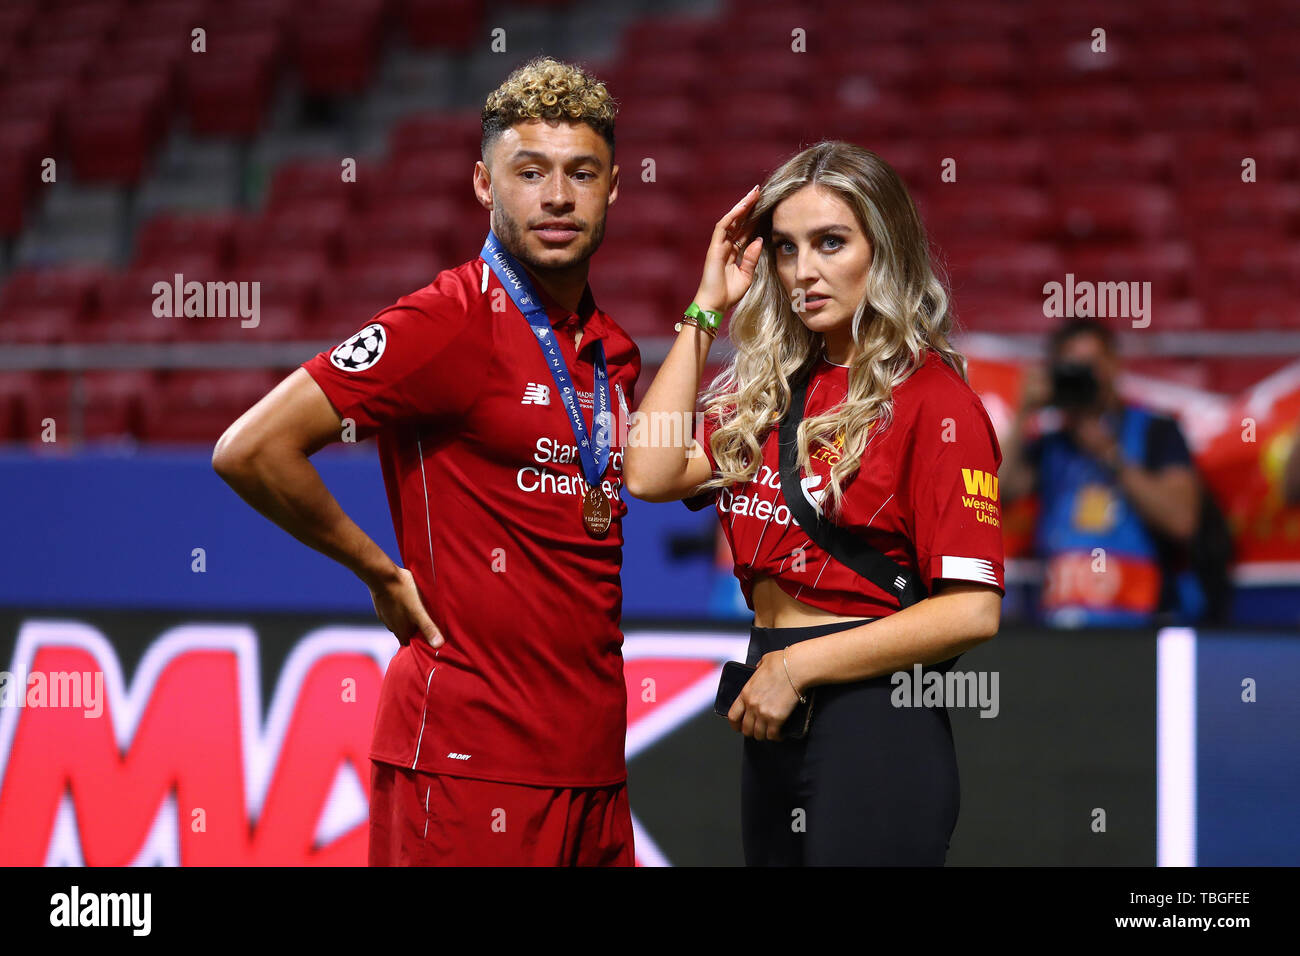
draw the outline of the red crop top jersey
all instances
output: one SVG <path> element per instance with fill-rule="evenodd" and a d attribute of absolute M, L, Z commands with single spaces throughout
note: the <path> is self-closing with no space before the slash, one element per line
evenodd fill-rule
<path fill-rule="evenodd" d="M 886 427 L 872 426 L 857 472 L 845 481 L 842 508 L 833 519 L 900 565 L 919 574 L 929 594 L 939 579 L 987 583 L 1005 595 L 998 483 L 1001 454 L 994 428 L 978 396 L 935 351 L 927 349 L 923 364 L 893 391 L 893 421 Z M 693 510 L 715 503 L 747 604 L 753 609 L 752 585 L 759 576 L 769 576 L 795 600 L 844 617 L 884 617 L 899 610 L 896 598 L 831 557 L 805 535 L 783 500 L 778 463 L 778 429 L 773 427 L 763 442 L 760 471 L 752 481 L 686 500 Z M 848 369 L 822 359 L 814 368 L 806 393 L 805 418 L 823 414 L 842 402 L 848 391 Z M 799 475 L 815 500 L 829 494 L 829 471 L 838 458 L 826 448 L 813 450 L 812 473 Z M 710 440 L 718 422 L 709 415 L 704 424 L 703 448 L 717 474 Z"/>

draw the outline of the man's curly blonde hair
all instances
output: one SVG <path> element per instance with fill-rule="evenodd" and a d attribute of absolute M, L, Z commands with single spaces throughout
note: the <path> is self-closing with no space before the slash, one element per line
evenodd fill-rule
<path fill-rule="evenodd" d="M 614 125 L 617 105 L 603 83 L 577 65 L 562 62 L 550 57 L 536 57 L 517 69 L 487 97 L 482 113 L 482 151 L 485 159 L 492 142 L 504 131 L 517 123 L 531 119 L 576 121 L 586 123 L 605 139 L 612 153 L 614 149 Z"/>

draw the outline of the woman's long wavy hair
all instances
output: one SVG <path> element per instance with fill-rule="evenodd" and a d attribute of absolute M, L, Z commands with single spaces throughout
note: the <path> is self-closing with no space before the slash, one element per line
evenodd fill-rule
<path fill-rule="evenodd" d="M 703 395 L 704 412 L 720 423 L 710 439 L 719 475 L 700 487 L 703 491 L 753 480 L 761 464 L 761 442 L 788 411 L 792 382 L 809 373 L 822 351 L 822 336 L 808 329 L 793 310 L 792 302 L 778 275 L 771 236 L 774 207 L 799 190 L 811 185 L 831 190 L 851 207 L 872 251 L 864 298 L 854 313 L 851 332 L 858 349 L 849 369 L 849 390 L 844 401 L 829 412 L 803 420 L 798 432 L 798 462 L 807 470 L 814 449 L 824 448 L 840 456 L 830 471 L 830 514 L 840 511 L 845 484 L 857 470 L 873 424 L 884 429 L 892 419 L 892 390 L 923 364 L 925 348 L 932 348 L 966 381 L 966 359 L 947 342 L 953 325 L 947 289 L 931 262 L 927 237 L 911 197 L 896 172 L 877 154 L 847 142 L 829 141 L 804 149 L 775 170 L 764 184 L 748 221 L 748 237 L 762 236 L 764 243 L 752 283 L 732 315 L 729 334 L 736 354 Z"/>

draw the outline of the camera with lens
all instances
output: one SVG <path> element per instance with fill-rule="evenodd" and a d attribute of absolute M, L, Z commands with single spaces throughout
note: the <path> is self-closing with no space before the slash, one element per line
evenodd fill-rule
<path fill-rule="evenodd" d="M 1062 409 L 1085 409 L 1095 405 L 1100 391 L 1098 382 L 1091 366 L 1087 363 L 1067 362 L 1063 361 L 1052 364 L 1051 373 L 1051 395 L 1049 404 Z"/>

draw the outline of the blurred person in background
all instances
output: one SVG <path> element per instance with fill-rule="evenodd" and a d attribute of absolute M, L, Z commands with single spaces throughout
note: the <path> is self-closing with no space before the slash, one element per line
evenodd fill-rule
<path fill-rule="evenodd" d="M 1045 573 L 1040 610 L 1046 622 L 1058 626 L 1146 626 L 1166 621 L 1192 624 L 1209 616 L 1211 599 L 1220 607 L 1227 596 L 1207 583 L 1215 576 L 1212 566 L 1201 576 L 1194 565 L 1193 541 L 1212 525 L 1213 502 L 1201 486 L 1187 443 L 1175 419 L 1123 400 L 1115 387 L 1121 366 L 1113 330 L 1094 318 L 1075 318 L 1056 328 L 1048 338 L 1047 366 L 1028 370 L 1021 402 L 1005 443 L 1000 486 L 1005 502 L 1036 492 L 1040 507 L 1034 539 Z M 1046 408 L 1057 420 L 1039 434 L 1029 436 L 1032 421 Z M 1196 559 L 1218 563 L 1220 573 L 1230 559 L 1209 546 Z"/>
<path fill-rule="evenodd" d="M 431 284 L 378 313 L 359 333 L 305 363 L 230 427 L 215 449 L 213 466 L 243 498 L 294 536 L 353 570 L 370 590 L 377 615 L 401 643 L 385 674 L 373 734 L 369 848 L 370 865 L 634 865 L 634 846 L 625 770 L 626 690 L 621 651 L 622 451 L 609 423 L 611 402 L 627 407 L 641 365 L 636 345 L 594 302 L 587 280 L 591 257 L 602 242 L 607 207 L 617 198 L 618 171 L 613 161 L 615 104 L 603 84 L 579 68 L 542 57 L 518 69 L 488 98 L 482 113 L 482 160 L 473 167 L 473 188 L 491 223 L 481 256 L 439 274 Z M 402 563 L 398 566 L 341 510 L 307 457 L 343 436 L 350 423 L 360 438 L 375 433 Z"/>
<path fill-rule="evenodd" d="M 697 292 L 673 346 L 642 403 L 629 439 L 626 478 L 629 492 L 650 501 L 686 500 L 693 509 L 715 504 L 753 620 L 747 663 L 757 666 L 726 715 L 743 739 L 741 818 L 746 865 L 943 865 L 960 803 L 956 756 L 945 706 L 900 706 L 894 700 L 899 672 L 927 677 L 949 670 L 961 654 L 997 633 L 1003 592 L 1003 549 L 995 482 L 1000 453 L 992 424 L 966 379 L 965 360 L 947 341 L 951 326 L 947 292 L 932 271 L 924 229 L 905 187 L 893 169 L 873 152 L 842 142 L 823 142 L 790 158 L 716 224 Z M 658 442 L 641 429 L 654 416 L 693 417 L 717 318 L 735 306 L 729 332 L 736 354 L 705 394 L 702 442 Z M 787 717 L 811 699 L 810 721 L 785 736 Z"/>
<path fill-rule="evenodd" d="M 1300 506 L 1300 423 L 1298 423 L 1292 438 L 1292 444 L 1283 475 L 1283 495 L 1284 503 L 1288 506 Z"/>

